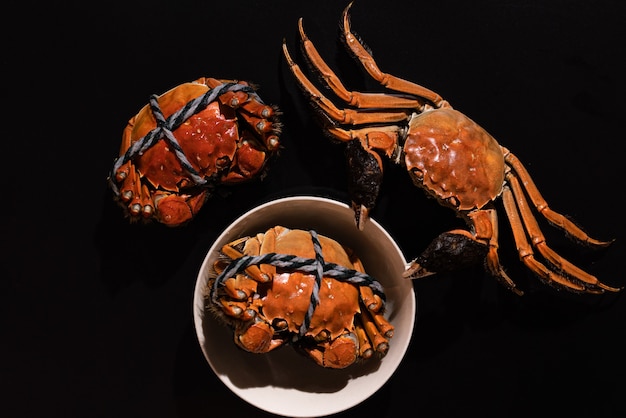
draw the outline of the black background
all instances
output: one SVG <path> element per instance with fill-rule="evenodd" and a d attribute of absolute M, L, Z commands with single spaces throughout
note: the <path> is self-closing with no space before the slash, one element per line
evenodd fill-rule
<path fill-rule="evenodd" d="M 275 197 L 309 193 L 347 201 L 343 149 L 322 137 L 282 58 L 281 45 L 284 37 L 297 58 L 297 19 L 303 17 L 307 33 L 350 89 L 377 89 L 338 44 L 338 23 L 346 1 L 264 1 L 18 2 L 5 1 L 2 33 L 3 103 L 1 200 L 0 361 L 0 406 L 16 417 L 208 417 L 221 412 L 230 417 L 268 416 L 232 394 L 211 371 L 200 350 L 193 327 L 191 304 L 196 275 L 208 248 L 225 226 L 245 211 Z M 625 75 L 624 54 L 626 6 L 619 1 L 445 1 L 357 0 L 352 9 L 352 25 L 371 48 L 382 70 L 432 88 L 489 131 L 524 162 L 552 208 L 571 216 L 596 238 L 618 240 L 607 251 L 593 252 L 579 248 L 542 222 L 551 247 L 611 285 L 624 286 L 623 160 Z M 511 234 L 501 215 L 501 257 L 506 269 L 527 294 L 518 298 L 476 268 L 414 281 L 418 304 L 416 326 L 409 351 L 395 375 L 370 399 L 338 416 L 396 417 L 409 410 L 416 416 L 526 416 L 544 413 L 574 416 L 614 417 L 626 415 L 626 304 L 622 293 L 588 297 L 555 291 L 536 280 L 519 264 Z M 127 121 L 152 95 L 202 76 L 243 79 L 256 83 L 265 102 L 279 105 L 284 114 L 283 151 L 264 181 L 231 189 L 230 195 L 215 197 L 189 226 L 177 229 L 127 224 L 105 183 Z M 387 228 L 410 260 L 440 232 L 463 225 L 450 210 L 440 207 L 412 185 L 402 168 L 389 165 L 374 217 Z"/>

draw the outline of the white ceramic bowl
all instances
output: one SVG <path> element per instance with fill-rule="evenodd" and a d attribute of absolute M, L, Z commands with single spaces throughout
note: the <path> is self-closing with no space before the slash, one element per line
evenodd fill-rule
<path fill-rule="evenodd" d="M 362 402 L 384 385 L 400 364 L 406 352 L 413 332 L 416 310 L 416 300 L 411 280 L 401 278 L 407 263 L 400 249 L 387 232 L 373 218 L 361 232 L 356 228 L 352 211 L 346 204 L 321 197 L 300 196 L 279 199 L 261 205 L 244 214 L 227 227 L 210 248 L 199 271 L 193 302 L 194 323 L 201 348 L 212 369 L 225 385 L 243 400 L 267 412 L 288 417 L 319 417 L 341 412 Z M 313 230 L 353 249 L 363 262 L 366 272 L 381 283 L 387 296 L 386 316 L 396 329 L 387 355 L 381 359 L 373 359 L 338 370 L 322 368 L 287 345 L 267 354 L 253 354 L 237 348 L 234 343 L 232 331 L 205 309 L 208 280 L 213 273 L 212 266 L 222 246 L 237 238 L 264 231 L 278 224 L 293 229 Z"/>

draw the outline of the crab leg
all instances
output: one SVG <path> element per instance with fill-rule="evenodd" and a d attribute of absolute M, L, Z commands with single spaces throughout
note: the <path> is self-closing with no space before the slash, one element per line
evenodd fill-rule
<path fill-rule="evenodd" d="M 263 233 L 262 239 L 256 240 L 252 240 L 255 244 L 254 252 L 257 254 L 265 254 L 277 251 L 276 250 L 276 242 L 277 236 L 275 227 Z M 274 277 L 277 271 L 275 266 L 268 264 L 262 264 L 258 267 L 263 275 L 270 278 Z M 256 244 L 260 242 L 260 246 L 256 247 Z"/>
<path fill-rule="evenodd" d="M 258 282 L 254 280 L 247 277 L 247 275 L 237 274 L 235 278 L 230 278 L 224 281 L 224 288 L 228 295 L 233 298 L 237 300 L 244 300 L 256 293 L 257 289 L 257 284 Z"/>
<path fill-rule="evenodd" d="M 245 237 L 226 245 L 222 246 L 221 252 L 228 257 L 233 260 L 245 255 L 239 251 L 234 247 L 241 242 L 249 241 L 253 241 Z M 271 280 L 271 276 L 267 276 L 266 274 L 262 273 L 258 266 L 252 265 L 245 269 L 245 272 L 258 282 L 267 282 Z"/>
<path fill-rule="evenodd" d="M 378 312 L 382 308 L 383 304 L 381 298 L 373 293 L 372 289 L 368 286 L 359 286 L 360 297 L 362 302 L 367 308 L 371 312 Z"/>
<path fill-rule="evenodd" d="M 153 215 L 154 211 L 154 204 L 149 191 L 148 187 L 144 184 L 141 188 L 141 196 L 140 201 L 141 209 L 141 213 L 144 218 L 149 218 Z"/>
<path fill-rule="evenodd" d="M 364 328 L 369 340 L 375 349 L 377 353 L 385 354 L 388 350 L 389 346 L 387 338 L 381 334 L 373 320 L 370 315 L 366 310 L 361 313 L 361 319 L 363 323 Z"/>
<path fill-rule="evenodd" d="M 243 321 L 247 321 L 251 320 L 256 317 L 257 313 L 254 309 L 248 307 L 248 305 L 244 302 L 238 302 L 229 300 L 225 298 L 221 298 L 220 302 L 222 310 L 228 316 L 240 319 Z"/>
<path fill-rule="evenodd" d="M 585 287 L 572 282 L 562 276 L 551 271 L 544 265 L 534 258 L 534 253 L 530 244 L 525 235 L 523 224 L 518 211 L 515 200 L 509 188 L 505 186 L 502 196 L 504 207 L 512 227 L 513 234 L 521 261 L 533 272 L 540 277 L 548 282 L 552 282 L 575 291 L 581 292 L 585 291 Z"/>
<path fill-rule="evenodd" d="M 339 98 L 348 104 L 360 108 L 382 108 L 401 109 L 406 108 L 410 109 L 421 108 L 424 103 L 420 100 L 388 95 L 380 93 L 365 93 L 347 90 L 336 75 L 326 63 L 307 36 L 304 31 L 302 18 L 300 18 L 298 23 L 303 49 L 314 68 L 318 71 L 325 82 Z"/>
<path fill-rule="evenodd" d="M 447 106 L 447 102 L 442 99 L 440 95 L 424 87 L 409 81 L 381 72 L 370 53 L 364 48 L 355 35 L 351 32 L 349 18 L 349 10 L 352 6 L 352 2 L 344 9 L 343 16 L 343 31 L 345 39 L 345 43 L 370 75 L 383 86 L 392 90 L 410 94 L 426 99 L 435 104 L 436 107 L 442 107 Z M 412 106 L 414 109 L 418 106 Z"/>
<path fill-rule="evenodd" d="M 533 203 L 536 208 L 550 223 L 564 231 L 580 242 L 590 245 L 604 247 L 610 245 L 613 241 L 602 241 L 592 238 L 564 216 L 556 212 L 549 208 L 548 204 L 542 196 L 533 181 L 530 175 L 518 158 L 511 153 L 507 149 L 503 147 L 503 152 L 506 161 L 515 171 L 521 180 Z"/>
<path fill-rule="evenodd" d="M 544 236 L 541 231 L 538 224 L 531 211 L 523 194 L 522 188 L 516 176 L 509 172 L 507 179 L 513 191 L 513 197 L 508 188 L 503 194 L 503 199 L 506 199 L 507 214 L 509 214 L 509 218 L 518 222 L 518 213 L 520 213 L 524 228 L 515 227 L 516 231 L 525 229 L 528 233 L 533 247 L 537 248 L 542 256 L 554 266 L 567 275 L 576 279 L 583 283 L 582 285 L 576 284 L 557 274 L 549 274 L 548 278 L 562 283 L 563 279 L 568 282 L 567 286 L 574 289 L 590 293 L 601 293 L 605 290 L 614 291 L 619 291 L 619 289 L 607 286 L 602 283 L 594 276 L 584 271 L 570 262 L 563 258 L 548 247 Z M 520 256 L 523 262 L 532 268 L 535 264 L 531 249 L 529 247 L 525 234 L 523 238 L 516 236 L 516 242 L 519 248 L 521 239 L 521 247 Z M 515 206 L 514 211 L 511 205 Z M 545 278 L 545 271 L 543 275 Z"/>
<path fill-rule="evenodd" d="M 406 121 L 408 118 L 408 113 L 404 111 L 392 112 L 368 112 L 366 113 L 351 109 L 339 109 L 315 87 L 315 86 L 305 75 L 289 54 L 286 44 L 283 42 L 283 51 L 289 67 L 302 88 L 311 98 L 312 102 L 333 120 L 341 124 L 356 125 L 375 122 L 382 123 Z M 378 104 L 377 107 L 382 107 Z"/>
<path fill-rule="evenodd" d="M 245 301 L 257 292 L 257 281 L 244 274 L 238 274 L 234 277 L 230 277 L 224 281 L 223 289 L 227 296 L 236 300 L 232 301 L 222 298 L 220 302 L 225 313 L 230 316 L 240 317 L 246 310 L 246 305 Z M 224 260 L 219 260 L 214 263 L 214 270 L 218 275 L 222 273 L 227 264 Z M 245 316 L 251 318 L 255 316 L 255 310 L 249 309 Z"/>
<path fill-rule="evenodd" d="M 368 286 L 360 286 L 359 289 L 360 297 L 362 302 L 367 308 L 371 312 L 377 312 L 381 310 L 384 305 L 382 300 L 379 295 L 374 294 L 373 290 Z M 351 261 L 353 264 L 354 269 L 362 273 L 366 273 L 364 267 L 360 259 L 351 257 Z"/>
<path fill-rule="evenodd" d="M 361 319 L 357 316 L 355 319 L 355 332 L 357 336 L 359 343 L 359 357 L 366 359 L 371 357 L 373 355 L 374 351 L 362 323 Z"/>
<path fill-rule="evenodd" d="M 474 227 L 475 233 L 474 239 L 480 242 L 486 242 L 489 248 L 486 259 L 487 266 L 493 276 L 508 289 L 519 295 L 524 293 L 518 289 L 516 285 L 510 277 L 505 272 L 499 260 L 498 249 L 499 236 L 497 212 L 493 209 L 486 209 L 473 212 L 468 215 Z M 463 232 L 469 234 L 466 230 Z"/>
<path fill-rule="evenodd" d="M 242 91 L 228 91 L 220 96 L 220 100 L 223 104 L 233 108 L 237 108 L 240 107 L 245 108 L 248 113 L 266 119 L 275 116 L 275 110 L 273 107 L 260 102 L 256 98 L 252 97 L 247 93 Z M 214 78 L 199 78 L 197 82 L 208 86 L 212 89 L 224 83 L 236 83 L 247 86 L 250 84 L 246 82 L 231 80 L 218 80 Z"/>
<path fill-rule="evenodd" d="M 124 196 L 130 195 L 131 197 L 128 202 L 129 212 L 133 215 L 139 215 L 141 211 L 142 207 L 142 196 L 141 189 L 142 185 L 137 172 L 131 165 L 131 169 L 127 178 L 124 183 L 125 187 L 128 183 L 129 187 L 124 189 Z"/>
<path fill-rule="evenodd" d="M 242 110 L 241 116 L 253 129 L 256 133 L 260 135 L 264 146 L 271 150 L 278 148 L 279 144 L 278 136 L 275 134 L 281 127 L 279 123 L 271 122 L 278 115 L 275 107 L 267 105 L 261 102 L 253 95 L 252 96 L 242 91 L 234 92 L 230 91 L 220 95 L 220 102 L 229 107 Z M 250 85 L 246 82 L 231 80 L 219 80 L 212 78 L 200 78 L 196 82 L 205 84 L 211 88 L 214 88 L 224 83 L 232 83 L 236 82 L 243 85 Z"/>
<path fill-rule="evenodd" d="M 372 313 L 372 318 L 377 328 L 380 332 L 385 338 L 392 338 L 395 330 L 394 326 L 389 323 L 381 312 Z"/>
<path fill-rule="evenodd" d="M 119 196 L 122 201 L 128 204 L 129 213 L 135 216 L 143 213 L 144 217 L 150 217 L 154 211 L 154 206 L 149 193 L 147 186 L 142 190 L 141 182 L 135 166 L 131 161 L 128 161 L 120 167 L 114 175 L 117 182 L 121 184 L 119 191 Z M 136 116 L 130 119 L 123 133 L 120 149 L 120 155 L 124 154 L 125 150 L 131 146 L 131 140 L 132 130 L 136 120 Z"/>
<path fill-rule="evenodd" d="M 339 141 L 346 142 L 353 140 L 359 140 L 363 148 L 367 150 L 381 150 L 387 157 L 391 158 L 397 151 L 397 145 L 401 136 L 404 135 L 404 128 L 393 125 L 387 126 L 380 126 L 373 128 L 364 128 L 347 130 L 339 127 L 328 127 L 326 132 Z M 379 161 L 379 166 L 383 167 L 378 155 L 374 154 Z"/>

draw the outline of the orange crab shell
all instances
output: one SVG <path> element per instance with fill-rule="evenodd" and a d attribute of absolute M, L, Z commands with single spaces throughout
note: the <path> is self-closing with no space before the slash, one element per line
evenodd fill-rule
<path fill-rule="evenodd" d="M 123 132 L 119 158 L 124 158 L 124 164 L 115 167 L 110 179 L 118 200 L 132 220 L 141 219 L 155 219 L 170 226 L 178 226 L 192 219 L 203 205 L 214 187 L 220 184 L 234 184 L 246 181 L 261 175 L 268 158 L 279 148 L 278 136 L 280 124 L 276 117 L 276 109 L 263 103 L 247 82 L 201 78 L 195 81 L 182 84 L 157 97 L 158 108 L 165 120 L 187 107 L 193 100 L 198 99 L 219 87 L 223 92 L 213 101 L 174 127 L 171 133 L 178 145 L 170 141 L 166 134 L 139 153 L 135 148 L 159 126 L 152 105 L 146 105 L 129 121 Z M 186 161 L 186 166 L 181 161 L 181 153 Z M 126 154 L 133 149 L 132 157 Z"/>
<path fill-rule="evenodd" d="M 216 101 L 211 103 L 203 110 L 192 116 L 175 131 L 175 135 L 192 166 L 202 175 L 209 176 L 227 168 L 226 164 L 233 161 L 240 141 L 237 121 L 234 109 Z M 137 160 L 137 167 L 142 174 L 154 187 L 161 187 L 170 191 L 177 191 L 191 183 L 184 169 L 165 141 L 161 139 Z M 208 79 L 202 78 L 196 81 L 182 84 L 170 90 L 159 97 L 159 105 L 165 118 L 182 108 L 190 101 L 203 95 L 209 90 Z M 129 123 L 124 133 L 122 153 L 129 147 L 124 144 L 131 144 L 144 136 L 157 126 L 155 119 L 147 104 Z M 254 176 L 262 167 L 265 160 L 265 153 L 256 146 L 242 152 L 241 162 L 245 164 L 248 176 Z M 224 182 L 242 180 L 242 176 L 233 176 L 227 171 L 222 178 Z M 249 142 L 246 146 L 250 148 Z"/>
<path fill-rule="evenodd" d="M 416 184 L 421 185 L 437 198 L 460 210 L 470 210 L 480 208 L 500 195 L 505 181 L 505 163 L 501 148 L 494 138 L 481 127 L 459 112 L 450 108 L 441 108 L 427 111 L 414 117 L 411 121 L 409 133 L 404 146 L 406 166 Z"/>
<path fill-rule="evenodd" d="M 359 305 L 359 295 L 356 287 L 348 283 L 328 278 L 322 278 L 319 296 L 321 300 L 313 315 L 307 335 L 315 336 L 323 330 L 329 330 L 332 339 L 336 338 L 346 330 L 353 327 L 354 315 L 360 312 Z M 277 318 L 287 319 L 290 331 L 297 332 L 304 320 L 305 313 L 308 308 L 314 280 L 313 276 L 296 272 L 277 272 L 273 279 L 272 286 L 263 299 L 263 311 L 266 317 L 271 321 Z M 294 254 L 306 258 L 316 258 L 310 239 L 309 233 L 302 230 L 291 230 L 276 240 L 275 251 L 282 254 Z M 326 262 L 330 262 L 350 268 L 355 267 L 343 248 L 338 245 L 336 241 L 319 235 Z"/>
<path fill-rule="evenodd" d="M 218 172 L 217 163 L 225 157 L 232 160 L 236 150 L 238 135 L 236 120 L 223 114 L 218 102 L 213 102 L 200 112 L 192 116 L 176 130 L 176 136 L 185 154 L 196 170 L 204 175 L 210 175 Z M 137 161 L 137 168 L 148 181 L 155 187 L 159 187 L 171 191 L 179 191 L 181 186 L 185 186 L 188 182 L 187 174 L 164 140 L 160 140 L 143 154 Z M 200 84 L 186 83 L 160 97 L 159 103 L 166 118 L 185 105 L 188 101 L 200 96 L 207 91 L 206 87 Z M 129 135 L 131 143 L 144 136 L 157 126 L 150 109 L 146 106 L 141 110 L 132 123 L 128 125 L 125 135 Z"/>

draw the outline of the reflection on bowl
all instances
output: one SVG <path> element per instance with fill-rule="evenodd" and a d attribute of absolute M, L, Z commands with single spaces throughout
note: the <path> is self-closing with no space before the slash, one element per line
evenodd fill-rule
<path fill-rule="evenodd" d="M 267 412 L 290 417 L 319 417 L 340 412 L 362 402 L 374 393 L 391 377 L 406 353 L 414 326 L 416 304 L 412 282 L 401 277 L 407 263 L 397 244 L 373 218 L 361 232 L 356 228 L 352 210 L 343 203 L 321 197 L 300 196 L 279 199 L 260 205 L 240 217 L 224 230 L 210 248 L 199 271 L 194 296 L 193 309 L 196 332 L 202 350 L 212 369 L 227 387 L 245 401 Z M 289 348 L 281 348 L 266 354 L 249 353 L 234 346 L 232 331 L 205 309 L 205 299 L 208 294 L 207 283 L 213 273 L 212 266 L 222 246 L 240 237 L 264 231 L 278 224 L 291 229 L 315 230 L 319 234 L 327 236 L 354 250 L 361 259 L 368 274 L 383 284 L 387 298 L 386 317 L 396 327 L 387 355 L 381 359 L 372 359 L 338 370 L 320 367 L 309 359 Z"/>

